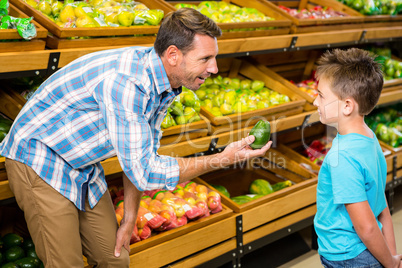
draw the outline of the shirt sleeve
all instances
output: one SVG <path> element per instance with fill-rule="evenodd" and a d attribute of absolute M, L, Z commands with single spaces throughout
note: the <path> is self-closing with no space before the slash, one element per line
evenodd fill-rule
<path fill-rule="evenodd" d="M 367 200 L 367 196 L 365 186 L 365 181 L 362 169 L 359 163 L 344 151 L 337 151 L 329 155 L 330 159 L 329 158 L 328 166 L 331 178 L 334 201 L 335 204 L 342 204 L 362 202 Z"/>
<path fill-rule="evenodd" d="M 154 105 L 149 100 L 149 94 L 140 86 L 136 85 L 132 78 L 121 74 L 114 74 L 97 85 L 94 94 L 99 104 L 103 120 L 108 130 L 111 142 L 115 150 L 123 171 L 134 185 L 141 191 L 156 189 L 166 189 L 170 190 L 174 188 L 178 182 L 179 176 L 179 167 L 176 159 L 172 157 L 158 155 L 155 150 L 153 133 L 145 115 L 145 111 L 148 105 Z"/>

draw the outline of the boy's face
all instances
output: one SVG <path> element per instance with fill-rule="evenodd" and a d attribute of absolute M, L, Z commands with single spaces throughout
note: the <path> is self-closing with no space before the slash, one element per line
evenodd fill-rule
<path fill-rule="evenodd" d="M 338 123 L 339 116 L 339 112 L 341 107 L 339 98 L 334 94 L 330 88 L 330 81 L 324 78 L 320 78 L 318 85 L 318 95 L 313 104 L 317 107 L 318 112 L 320 116 L 320 121 L 324 124 L 334 126 Z"/>

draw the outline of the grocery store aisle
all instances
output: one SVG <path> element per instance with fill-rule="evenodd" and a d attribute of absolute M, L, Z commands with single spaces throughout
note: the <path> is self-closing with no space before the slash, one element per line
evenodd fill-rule
<path fill-rule="evenodd" d="M 394 199 L 394 211 L 392 217 L 393 221 L 396 240 L 398 253 L 402 255 L 402 186 L 398 186 L 395 190 Z M 281 268 L 304 268 L 308 267 L 311 268 L 315 268 L 322 267 L 317 251 L 312 250 L 307 253 L 289 262 L 278 267 Z"/>

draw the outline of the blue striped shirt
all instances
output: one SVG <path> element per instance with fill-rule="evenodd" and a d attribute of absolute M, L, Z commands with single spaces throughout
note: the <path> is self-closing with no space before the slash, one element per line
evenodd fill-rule
<path fill-rule="evenodd" d="M 79 209 L 84 210 L 85 197 L 88 193 L 89 205 L 93 208 L 107 189 L 104 172 L 100 161 L 117 155 L 121 167 L 132 183 L 140 190 L 156 189 L 160 188 L 173 189 L 178 182 L 179 174 L 179 166 L 175 158 L 156 154 L 162 133 L 160 125 L 173 98 L 180 93 L 180 89 L 172 90 L 161 60 L 152 47 L 130 47 L 103 51 L 86 55 L 72 62 L 58 71 L 45 81 L 22 109 L 15 121 L 8 135 L 0 145 L 0 154 L 28 165 L 45 181 L 64 196 L 73 202 Z"/>

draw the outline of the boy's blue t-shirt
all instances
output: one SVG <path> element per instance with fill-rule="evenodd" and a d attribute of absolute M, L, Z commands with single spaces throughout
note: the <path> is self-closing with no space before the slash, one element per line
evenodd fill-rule
<path fill-rule="evenodd" d="M 331 148 L 325 158 L 319 173 L 317 189 L 317 212 L 314 219 L 314 224 L 318 239 L 318 253 L 328 260 L 333 261 L 347 260 L 354 258 L 367 248 L 357 234 L 344 204 L 361 202 L 367 200 L 376 218 L 387 207 L 385 192 L 387 169 L 384 155 L 376 137 L 371 138 L 358 134 L 353 133 L 345 135 L 338 134 L 334 140 Z M 382 230 L 382 225 L 377 218 L 378 227 Z"/>

